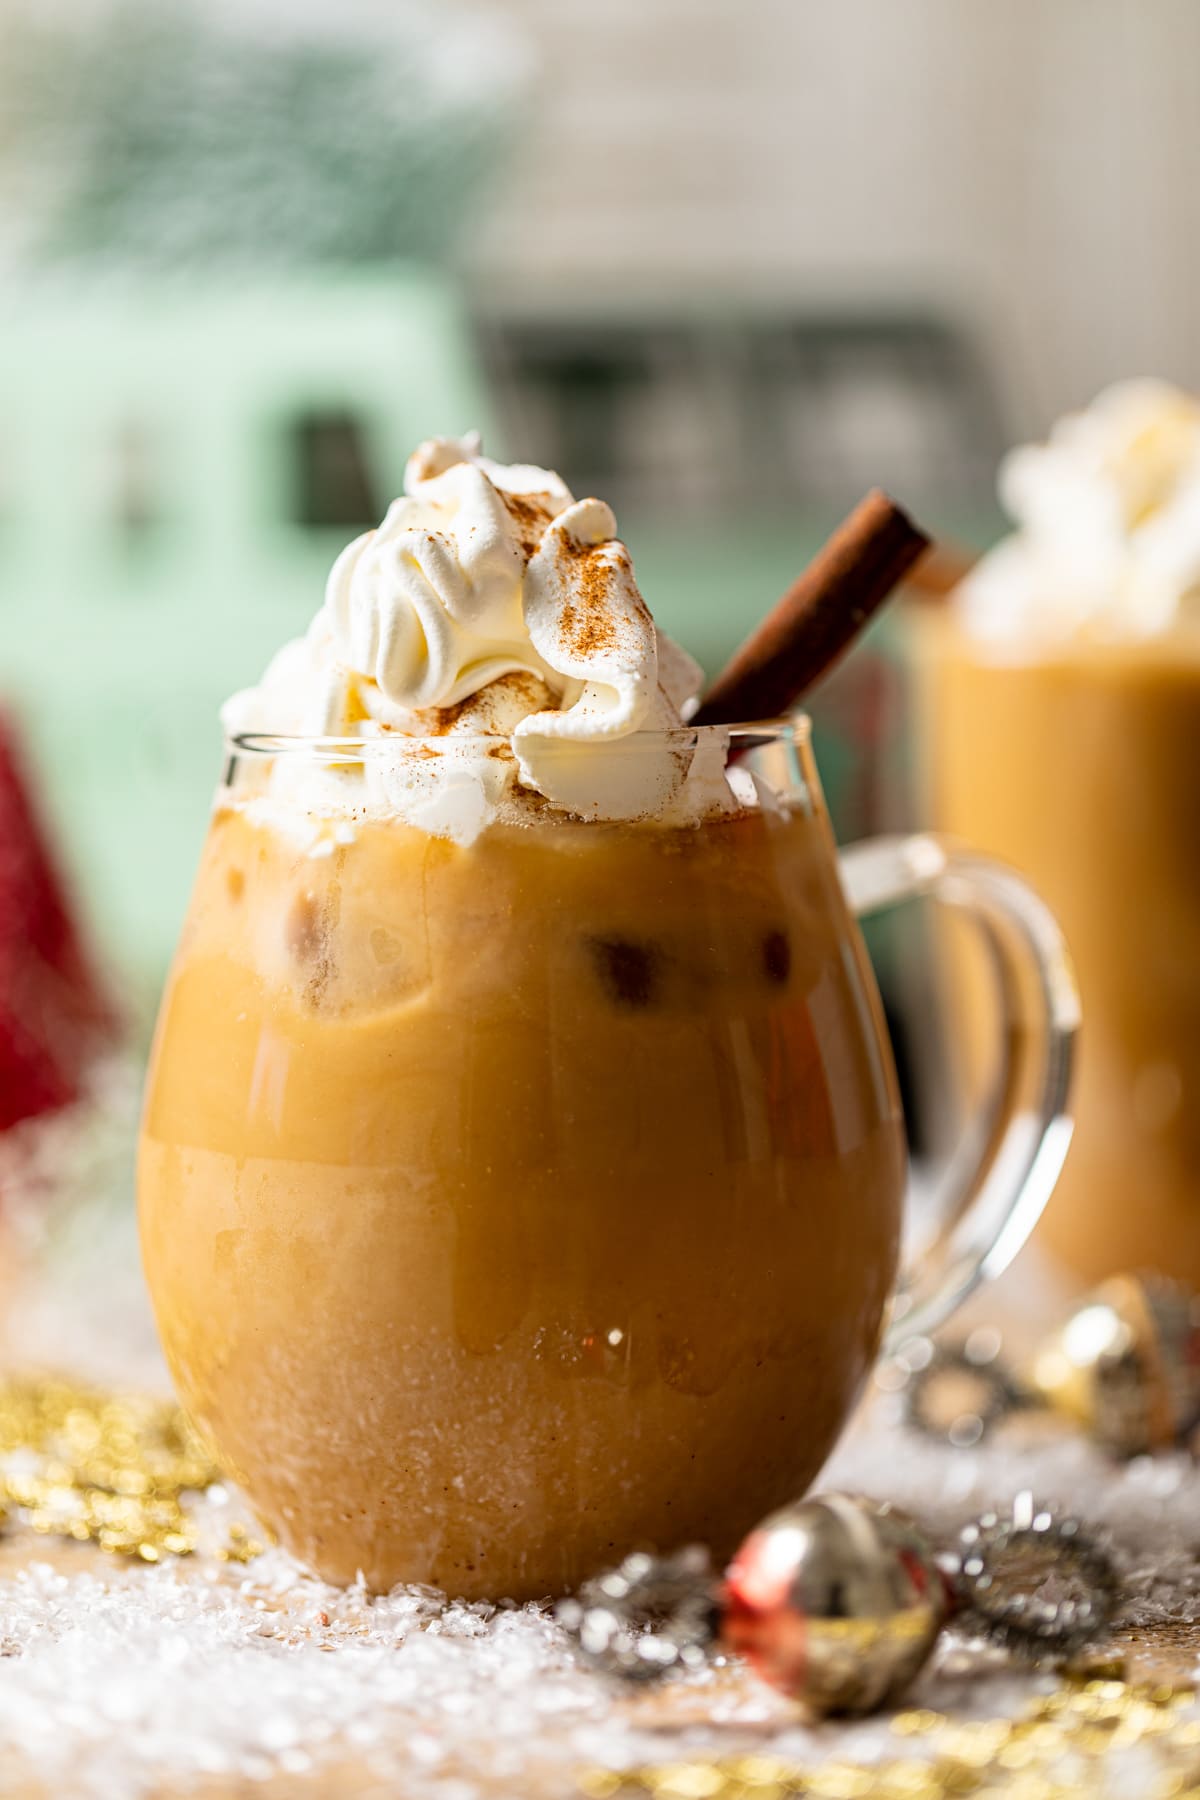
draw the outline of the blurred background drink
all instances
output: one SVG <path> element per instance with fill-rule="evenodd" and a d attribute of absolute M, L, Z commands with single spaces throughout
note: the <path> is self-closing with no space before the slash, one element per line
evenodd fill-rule
<path fill-rule="evenodd" d="M 1063 419 L 1044 446 L 1019 449 L 1002 466 L 1000 489 L 1018 530 L 977 565 L 941 616 L 920 633 L 927 795 L 935 821 L 1025 870 L 1060 918 L 1077 964 L 1084 1014 L 1074 1105 L 1078 1128 L 1067 1166 L 1038 1234 L 1063 1269 L 1087 1282 L 1122 1269 L 1148 1266 L 1200 1286 L 1200 407 L 1162 383 L 1136 382 L 1109 389 L 1085 412 Z M 954 948 L 946 966 L 956 1005 L 982 1005 L 983 975 Z"/>

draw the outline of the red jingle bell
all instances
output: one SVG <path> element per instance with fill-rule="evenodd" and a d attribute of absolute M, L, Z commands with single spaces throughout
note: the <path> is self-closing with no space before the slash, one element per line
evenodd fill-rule
<path fill-rule="evenodd" d="M 744 1542 L 727 1572 L 720 1592 L 722 1643 L 745 1658 L 764 1681 L 818 1713 L 868 1713 L 889 1702 L 908 1686 L 927 1658 L 952 1606 L 952 1594 L 927 1542 L 905 1514 L 855 1496 L 836 1494 L 788 1506 L 767 1518 Z"/>

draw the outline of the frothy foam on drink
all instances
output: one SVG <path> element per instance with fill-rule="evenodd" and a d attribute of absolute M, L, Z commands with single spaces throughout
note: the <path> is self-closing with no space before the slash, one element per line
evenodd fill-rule
<path fill-rule="evenodd" d="M 999 496 L 1018 529 L 981 560 L 957 590 L 958 615 L 970 633 L 1003 647 L 1076 638 L 1145 638 L 1200 619 L 1200 402 L 1164 382 L 1137 379 L 1108 388 L 1087 409 L 1059 420 L 1045 444 L 1018 447 L 1000 465 Z"/>
<path fill-rule="evenodd" d="M 701 685 L 699 665 L 653 625 L 610 508 L 596 498 L 577 501 L 557 475 L 541 468 L 492 462 L 474 433 L 463 439 L 430 439 L 409 458 L 404 489 L 380 526 L 346 547 L 331 570 L 323 605 L 305 637 L 288 644 L 275 656 L 258 686 L 234 695 L 221 712 L 226 732 L 364 739 L 364 758 L 332 766 L 282 756 L 264 778 L 272 800 L 316 812 L 392 814 L 438 834 L 469 842 L 491 819 L 553 808 L 581 818 L 692 820 L 739 806 L 725 776 L 725 738 L 710 732 L 695 746 L 684 731 L 684 714 Z M 679 739 L 634 737 L 676 729 Z"/>

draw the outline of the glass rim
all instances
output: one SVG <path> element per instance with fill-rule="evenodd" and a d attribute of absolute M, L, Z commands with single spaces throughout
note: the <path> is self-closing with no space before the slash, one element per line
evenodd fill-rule
<path fill-rule="evenodd" d="M 389 730 L 373 736 L 261 732 L 225 733 L 224 743 L 229 754 L 271 757 L 289 754 L 308 754 L 320 760 L 361 761 L 388 753 L 479 746 L 513 748 L 513 733 L 481 732 L 414 735 Z M 697 749 L 703 744 L 724 741 L 731 752 L 748 751 L 781 741 L 811 742 L 812 727 L 809 715 L 799 712 L 770 719 L 728 725 L 678 726 L 641 730 L 618 736 L 585 740 L 560 740 L 601 749 Z"/>

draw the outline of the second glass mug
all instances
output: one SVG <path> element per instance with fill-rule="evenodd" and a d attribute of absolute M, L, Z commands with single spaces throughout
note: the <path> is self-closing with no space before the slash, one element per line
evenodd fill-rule
<path fill-rule="evenodd" d="M 492 824 L 466 847 L 390 819 L 289 830 L 275 806 L 241 805 L 319 768 L 352 785 L 372 759 L 446 753 L 447 741 L 236 739 L 160 1015 L 146 1096 L 138 1174 L 143 1261 L 167 1358 L 182 1400 L 261 1518 L 302 1561 L 333 1582 L 430 1583 L 461 1596 L 522 1599 L 565 1591 L 635 1545 L 703 1541 L 721 1559 L 763 1514 L 803 1492 L 827 1456 L 879 1351 L 934 1326 L 1023 1244 L 1053 1185 L 1070 1137 L 1064 1102 L 1078 1005 L 1063 942 L 1043 906 L 1011 872 L 926 837 L 877 840 L 836 855 L 803 718 L 728 733 L 750 808 L 694 827 L 580 822 L 544 811 L 528 824 Z M 890 1045 L 855 917 L 916 894 L 971 912 L 995 955 L 1003 1052 L 993 1093 L 914 1265 L 898 1276 L 906 1154 Z M 627 738 L 604 755 L 690 757 L 708 733 L 686 729 Z"/>

